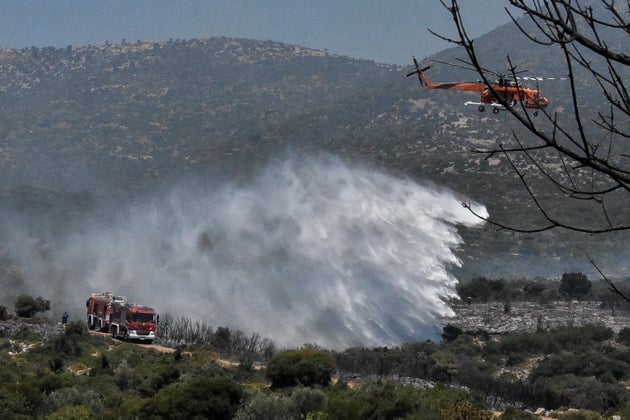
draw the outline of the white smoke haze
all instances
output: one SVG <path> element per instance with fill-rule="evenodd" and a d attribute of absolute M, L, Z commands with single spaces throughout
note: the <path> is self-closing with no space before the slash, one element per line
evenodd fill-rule
<path fill-rule="evenodd" d="M 441 325 L 438 317 L 452 313 L 445 300 L 455 295 L 456 280 L 448 271 L 461 263 L 453 253 L 463 244 L 457 230 L 458 225 L 473 226 L 481 224 L 454 194 L 328 156 L 315 158 L 289 158 L 270 164 L 248 183 L 224 183 L 220 186 L 180 186 L 147 202 L 131 204 L 106 223 L 95 221 L 71 232 L 49 253 L 30 251 L 28 240 L 13 257 L 23 258 L 29 282 L 55 282 L 55 296 L 83 318 L 83 304 L 90 292 L 107 290 L 131 297 L 162 312 L 204 321 L 216 326 L 229 326 L 269 337 L 280 346 L 297 346 L 312 342 L 332 349 L 353 346 L 397 345 L 407 341 L 437 338 Z M 477 212 L 486 213 L 480 205 Z"/>

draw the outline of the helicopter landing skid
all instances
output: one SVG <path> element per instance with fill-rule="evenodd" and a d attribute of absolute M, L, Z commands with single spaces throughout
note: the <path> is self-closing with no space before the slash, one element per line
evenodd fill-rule
<path fill-rule="evenodd" d="M 478 106 L 479 113 L 480 112 L 484 112 L 485 110 L 485 106 L 488 105 L 492 107 L 492 111 L 494 114 L 498 114 L 501 110 L 506 110 L 506 108 L 502 105 L 498 103 L 493 103 L 485 104 L 487 103 L 477 102 L 468 101 L 463 104 L 467 106 L 470 105 Z"/>

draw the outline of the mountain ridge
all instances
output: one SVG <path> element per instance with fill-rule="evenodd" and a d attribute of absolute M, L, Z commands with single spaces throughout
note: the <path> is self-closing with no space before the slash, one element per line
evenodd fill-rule
<path fill-rule="evenodd" d="M 240 178 L 272 157 L 291 149 L 307 154 L 323 152 L 336 154 L 345 159 L 363 161 L 388 171 L 422 181 L 429 180 L 486 204 L 493 213 L 528 219 L 536 212 L 523 201 L 526 197 L 516 192 L 520 183 L 505 163 L 471 152 L 472 148 L 506 143 L 517 126 L 507 115 L 491 116 L 463 106 L 466 96 L 449 92 L 423 93 L 411 80 L 403 78 L 406 69 L 275 42 L 220 37 L 216 38 L 65 48 L 37 48 L 0 51 L 0 176 L 5 180 L 0 192 L 7 202 L 19 201 L 25 190 L 36 197 L 54 191 L 129 194 L 167 184 L 179 178 L 206 172 Z M 506 235 L 495 245 L 497 234 L 487 227 L 484 232 L 461 230 L 467 244 L 478 250 L 476 255 L 468 247 L 462 256 L 467 275 L 491 272 L 511 276 L 531 268 L 531 259 L 543 258 L 551 271 L 589 266 L 572 257 L 571 262 L 557 261 L 591 244 L 591 239 L 558 233 L 514 238 Z M 518 253 L 521 264 L 505 268 L 505 260 Z M 554 251 L 547 241 L 561 241 L 562 256 Z M 616 248 L 614 240 L 602 241 L 606 253 Z M 563 96 L 552 89 L 553 100 L 563 106 Z M 512 201 L 511 211 L 501 202 Z"/>

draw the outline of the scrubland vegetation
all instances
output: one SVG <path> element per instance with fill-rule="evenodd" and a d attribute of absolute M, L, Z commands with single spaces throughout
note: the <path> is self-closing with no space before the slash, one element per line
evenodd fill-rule
<path fill-rule="evenodd" d="M 592 281 L 584 274 L 580 272 L 571 272 L 562 274 L 560 280 L 544 278 L 507 280 L 501 278 L 495 279 L 482 276 L 458 284 L 457 293 L 462 302 L 471 303 L 502 302 L 506 303 L 520 301 L 524 301 L 540 303 L 548 303 L 556 301 L 597 301 L 608 307 L 628 307 L 629 302 L 621 295 L 611 291 L 609 283 L 602 281 Z M 616 281 L 620 292 L 627 297 L 630 292 L 628 279 L 620 279 Z"/>
<path fill-rule="evenodd" d="M 89 334 L 82 322 L 70 322 L 65 328 L 46 318 L 17 318 L 4 308 L 6 323 L 21 323 L 21 330 L 0 338 L 0 418 L 211 418 L 264 419 L 268 418 L 361 419 L 413 418 L 426 419 L 490 419 L 492 409 L 502 410 L 504 419 L 535 418 L 528 410 L 544 407 L 559 418 L 600 418 L 613 415 L 630 416 L 630 392 L 625 388 L 630 380 L 630 327 L 616 333 L 602 325 L 544 330 L 533 333 L 515 333 L 494 337 L 482 330 L 464 331 L 449 325 L 444 326 L 443 341 L 407 343 L 397 347 L 359 348 L 331 351 L 313 346 L 280 350 L 268 339 L 224 327 L 215 329 L 186 319 L 164 315 L 166 337 L 161 342 L 173 346 L 168 350 L 114 340 L 105 335 Z M 46 339 L 29 325 L 43 323 L 60 333 Z M 562 410 L 569 407 L 580 409 L 569 413 Z M 561 280 L 554 287 L 568 288 Z M 501 283 L 485 279 L 491 286 Z"/>

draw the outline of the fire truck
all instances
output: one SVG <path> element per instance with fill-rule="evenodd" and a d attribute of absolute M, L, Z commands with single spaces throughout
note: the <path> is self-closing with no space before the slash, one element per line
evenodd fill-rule
<path fill-rule="evenodd" d="M 152 308 L 123 302 L 113 302 L 111 306 L 110 315 L 110 330 L 112 337 L 126 339 L 144 341 L 150 343 L 155 339 L 155 334 L 157 326 L 157 319 L 155 311 Z"/>
<path fill-rule="evenodd" d="M 155 338 L 158 317 L 152 308 L 140 305 L 129 303 L 124 297 L 115 295 L 109 292 L 102 293 L 93 293 L 86 302 L 87 312 L 87 324 L 90 329 L 106 332 L 111 332 L 112 337 L 126 339 L 138 340 L 148 342 L 152 342 Z"/>
<path fill-rule="evenodd" d="M 108 332 L 109 329 L 111 306 L 113 302 L 124 302 L 125 298 L 121 296 L 116 296 L 109 292 L 102 293 L 92 293 L 86 303 L 87 311 L 87 324 L 90 329 L 104 332 Z"/>

